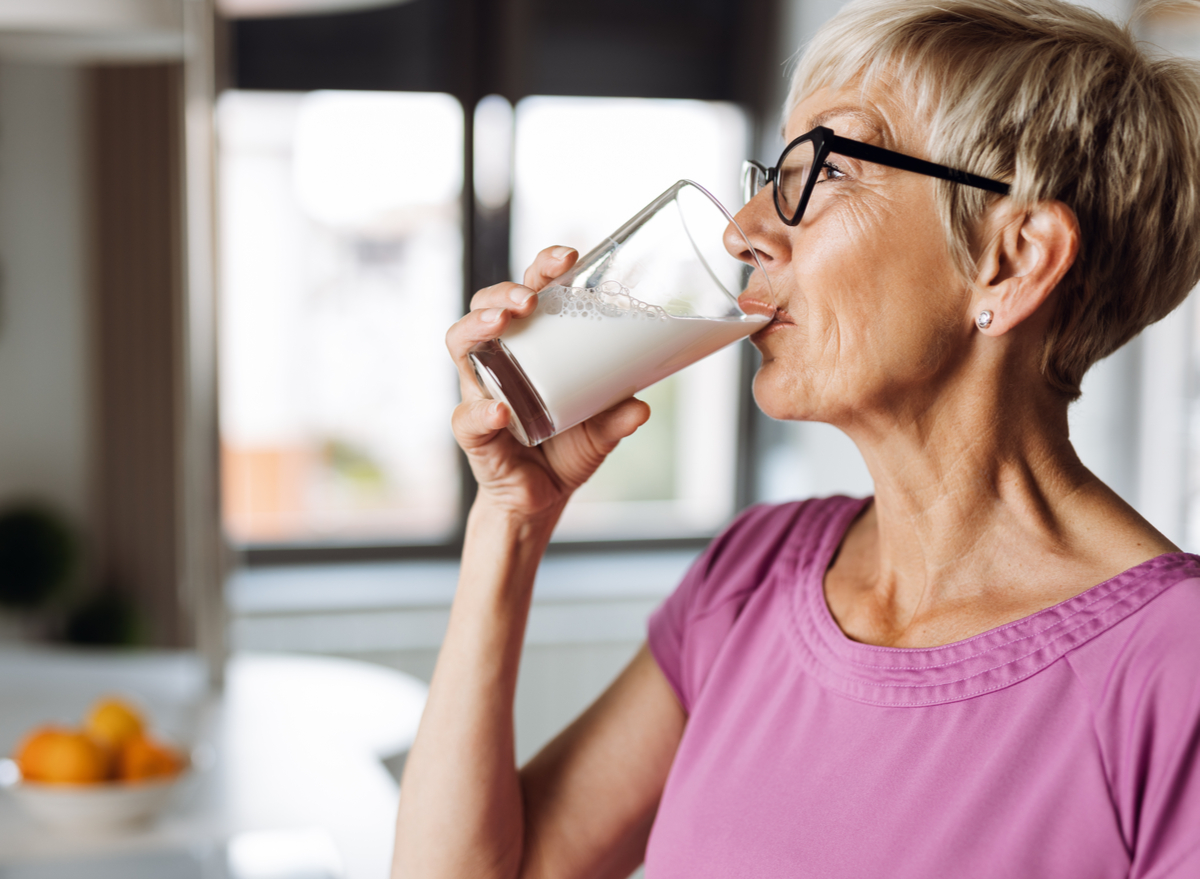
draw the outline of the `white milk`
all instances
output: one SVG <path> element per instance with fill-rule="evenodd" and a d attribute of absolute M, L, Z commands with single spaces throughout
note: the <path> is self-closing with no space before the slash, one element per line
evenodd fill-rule
<path fill-rule="evenodd" d="M 550 287 L 541 291 L 536 311 L 528 318 L 513 321 L 501 339 L 544 402 L 557 432 L 575 425 L 690 364 L 763 327 L 769 318 L 759 315 L 740 315 L 723 318 L 679 316 L 631 297 L 626 289 L 610 280 L 598 288 Z"/>

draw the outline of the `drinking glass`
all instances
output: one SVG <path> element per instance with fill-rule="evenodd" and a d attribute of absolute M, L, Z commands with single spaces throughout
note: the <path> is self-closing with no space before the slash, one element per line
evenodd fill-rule
<path fill-rule="evenodd" d="M 753 268 L 732 256 L 724 245 L 725 235 L 737 235 L 743 252 L 752 254 L 757 268 L 762 271 L 758 256 L 730 214 L 713 195 L 695 182 L 681 179 L 539 292 L 538 306 L 529 317 L 512 320 L 500 338 L 476 344 L 469 355 L 479 381 L 491 398 L 505 402 L 512 414 L 508 428 L 525 446 L 534 446 L 629 397 L 639 391 L 765 326 L 770 318 L 742 313 L 736 298 L 745 288 Z"/>

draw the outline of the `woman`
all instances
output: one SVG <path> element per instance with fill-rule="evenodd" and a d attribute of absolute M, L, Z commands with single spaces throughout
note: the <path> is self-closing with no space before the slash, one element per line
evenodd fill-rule
<path fill-rule="evenodd" d="M 737 216 L 772 282 L 754 277 L 742 305 L 775 316 L 752 340 L 763 354 L 754 397 L 770 417 L 831 422 L 856 441 L 877 486 L 874 499 L 836 498 L 750 509 L 714 542 L 651 621 L 648 645 L 584 715 L 519 772 L 513 763 L 512 700 L 535 568 L 569 495 L 650 412 L 632 399 L 533 450 L 518 446 L 504 429 L 509 414 L 479 391 L 465 358 L 468 348 L 533 310 L 536 290 L 574 262 L 573 250 L 544 250 L 521 284 L 484 289 L 447 339 L 461 372 L 463 399 L 453 425 L 481 487 L 470 514 L 458 594 L 418 739 L 404 776 L 396 852 L 396 876 L 626 876 L 645 857 L 648 876 L 1200 877 L 1200 559 L 1182 553 L 1081 465 L 1068 440 L 1067 409 L 1087 368 L 1177 306 L 1200 274 L 1200 79 L 1183 63 L 1147 61 L 1128 33 L 1093 13 L 1052 0 L 856 3 L 827 25 L 799 64 L 786 113 L 787 151 Z"/>

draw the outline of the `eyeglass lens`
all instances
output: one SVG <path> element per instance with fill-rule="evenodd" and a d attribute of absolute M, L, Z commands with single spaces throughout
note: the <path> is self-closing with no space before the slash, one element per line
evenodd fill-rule
<path fill-rule="evenodd" d="M 780 211 L 789 218 L 794 217 L 800 208 L 815 156 L 815 147 L 811 141 L 801 141 L 793 146 L 781 159 L 778 175 L 776 198 Z"/>
<path fill-rule="evenodd" d="M 742 164 L 742 188 L 743 204 L 748 203 L 762 188 L 766 182 L 765 170 L 755 162 L 747 161 Z"/>

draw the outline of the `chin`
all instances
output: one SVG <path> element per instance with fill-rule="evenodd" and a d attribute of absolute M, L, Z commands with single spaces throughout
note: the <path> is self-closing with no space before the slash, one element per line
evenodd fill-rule
<path fill-rule="evenodd" d="M 769 364 L 764 364 L 756 374 L 753 384 L 753 396 L 758 407 L 769 417 L 776 420 L 813 420 L 805 399 L 799 399 L 805 396 L 803 387 L 797 382 L 783 382 L 777 381 Z"/>
<path fill-rule="evenodd" d="M 829 382 L 829 375 L 822 375 L 818 370 L 784 369 L 778 360 L 768 360 L 761 365 L 754 378 L 753 391 L 754 400 L 762 412 L 774 420 L 816 422 L 838 424 L 861 410 L 863 399 L 848 391 L 843 382 Z"/>

